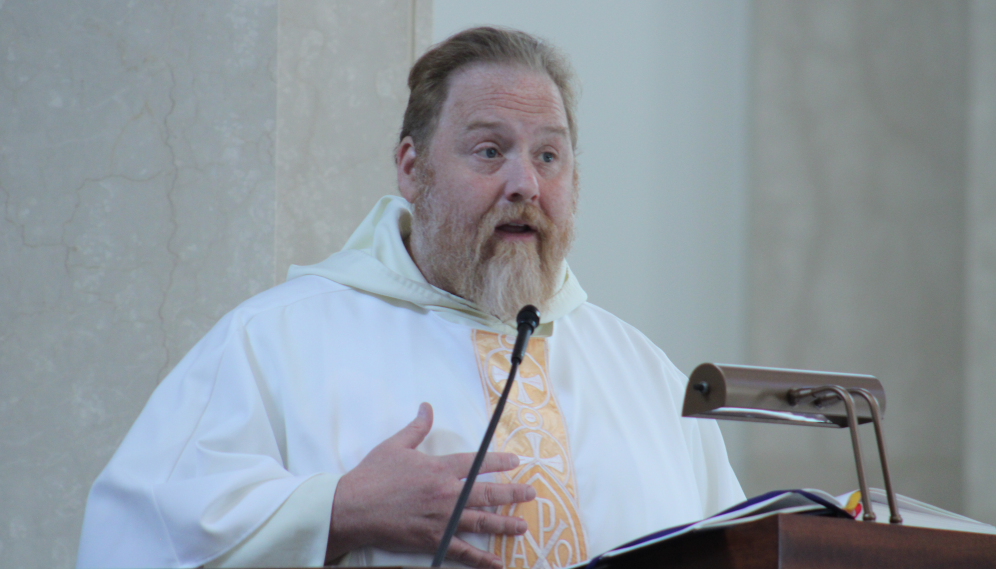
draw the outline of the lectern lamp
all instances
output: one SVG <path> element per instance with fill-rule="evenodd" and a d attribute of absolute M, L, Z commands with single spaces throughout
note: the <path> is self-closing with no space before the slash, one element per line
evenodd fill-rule
<path fill-rule="evenodd" d="M 686 390 L 682 416 L 704 418 L 839 428 L 846 427 L 850 430 L 864 512 L 863 519 L 870 522 L 875 519 L 865 478 L 857 426 L 869 422 L 874 424 L 877 442 L 890 510 L 890 523 L 901 523 L 887 462 L 881 419 L 885 406 L 885 395 L 881 384 L 874 376 L 813 371 L 703 363 L 692 372 Z"/>

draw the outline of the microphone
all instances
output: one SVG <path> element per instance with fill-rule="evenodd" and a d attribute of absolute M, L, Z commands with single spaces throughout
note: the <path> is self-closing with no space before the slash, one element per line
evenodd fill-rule
<path fill-rule="evenodd" d="M 527 305 L 521 309 L 517 316 L 517 335 L 511 358 L 511 366 L 506 384 L 496 406 L 490 422 L 450 518 L 432 563 L 432 567 L 440 567 L 464 509 L 486 453 L 492 439 L 506 402 L 519 365 L 522 360 L 529 339 L 539 322 L 540 318 L 539 312 L 533 305 Z"/>

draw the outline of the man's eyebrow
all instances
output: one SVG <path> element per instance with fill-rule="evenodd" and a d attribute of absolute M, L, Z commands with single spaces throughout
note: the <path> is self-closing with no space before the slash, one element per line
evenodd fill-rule
<path fill-rule="evenodd" d="M 547 126 L 540 129 L 541 132 L 555 134 L 567 137 L 569 133 L 568 128 L 560 126 Z"/>

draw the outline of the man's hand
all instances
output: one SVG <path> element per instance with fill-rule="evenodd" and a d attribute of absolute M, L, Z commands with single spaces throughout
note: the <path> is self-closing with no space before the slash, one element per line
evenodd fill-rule
<path fill-rule="evenodd" d="M 415 450 L 428 434 L 432 425 L 432 407 L 422 402 L 415 420 L 376 447 L 352 470 L 340 479 L 335 493 L 326 558 L 327 563 L 354 549 L 370 546 L 392 551 L 432 553 L 436 550 L 473 460 L 473 452 L 434 457 Z M 536 492 L 530 485 L 475 482 L 467 504 L 468 508 L 480 508 L 532 501 Z M 476 509 L 467 509 L 461 516 L 457 531 L 490 534 L 513 535 L 526 533 L 527 525 L 524 520 Z M 467 565 L 483 568 L 501 568 L 503 564 L 497 556 L 473 547 L 458 538 L 453 538 L 446 556 Z M 519 466 L 518 456 L 508 453 L 487 453 L 482 465 L 480 473 L 507 471 Z"/>

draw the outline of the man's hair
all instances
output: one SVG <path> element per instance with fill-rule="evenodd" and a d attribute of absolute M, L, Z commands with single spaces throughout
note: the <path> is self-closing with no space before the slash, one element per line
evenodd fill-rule
<path fill-rule="evenodd" d="M 458 70 L 479 64 L 493 64 L 519 66 L 546 73 L 558 88 L 562 97 L 573 147 L 577 147 L 577 127 L 575 118 L 576 98 L 576 76 L 567 59 L 560 51 L 547 42 L 523 32 L 507 28 L 477 27 L 462 31 L 435 46 L 418 59 L 409 73 L 408 83 L 410 93 L 399 140 L 411 135 L 417 153 L 427 151 L 448 93 L 449 79 Z"/>

